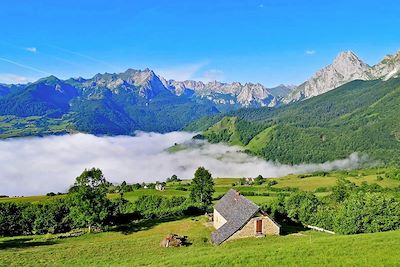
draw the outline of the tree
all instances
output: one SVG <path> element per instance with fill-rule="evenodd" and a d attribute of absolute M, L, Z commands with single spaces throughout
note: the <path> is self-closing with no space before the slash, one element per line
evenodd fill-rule
<path fill-rule="evenodd" d="M 76 227 L 88 227 L 90 233 L 92 226 L 103 226 L 109 213 L 108 210 L 110 206 L 110 201 L 107 197 L 107 187 L 109 184 L 106 180 L 101 170 L 96 168 L 94 168 L 87 170 L 86 168 L 81 175 L 77 177 L 74 186 L 74 190 L 68 194 L 68 199 L 70 203 L 70 215 Z"/>
<path fill-rule="evenodd" d="M 259 175 L 255 178 L 254 182 L 256 185 L 260 185 L 264 183 L 265 182 L 264 178 L 260 175 Z"/>
<path fill-rule="evenodd" d="M 119 187 L 119 192 L 121 200 L 123 197 L 124 193 L 128 191 L 129 187 L 126 182 L 127 181 L 123 181 Z"/>
<path fill-rule="evenodd" d="M 181 180 L 176 176 L 178 175 L 173 174 L 171 177 L 166 179 L 167 184 L 169 182 L 180 182 Z"/>
<path fill-rule="evenodd" d="M 320 203 L 318 199 L 317 199 L 315 195 L 309 192 L 297 192 L 289 196 L 285 201 L 285 207 L 289 218 L 297 222 L 300 222 L 304 224 L 313 224 L 314 215 L 317 210 Z"/>
<path fill-rule="evenodd" d="M 212 194 L 215 192 L 214 187 L 214 182 L 210 172 L 203 167 L 199 167 L 196 171 L 193 179 L 191 183 L 190 192 L 190 199 L 194 202 L 198 203 L 204 206 L 207 206 L 211 204 L 212 200 Z"/>

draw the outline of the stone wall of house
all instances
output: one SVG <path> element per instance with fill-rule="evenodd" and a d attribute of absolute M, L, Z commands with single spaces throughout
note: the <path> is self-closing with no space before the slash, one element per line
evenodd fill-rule
<path fill-rule="evenodd" d="M 256 236 L 256 221 L 262 219 L 263 223 L 262 224 L 262 234 L 267 235 L 279 235 L 280 233 L 280 226 L 276 224 L 273 220 L 266 216 L 259 216 L 261 217 L 256 217 L 249 220 L 249 221 L 245 226 L 230 237 L 226 240 L 228 241 L 241 238 L 251 237 Z"/>
<path fill-rule="evenodd" d="M 271 219 L 267 216 L 263 216 L 263 233 L 266 235 L 280 235 L 280 226 L 278 225 Z"/>
<path fill-rule="evenodd" d="M 244 227 L 235 233 L 230 237 L 226 240 L 228 241 L 236 239 L 250 237 L 255 236 L 256 224 L 255 226 L 256 220 L 256 218 L 252 218 Z"/>
<path fill-rule="evenodd" d="M 221 227 L 222 225 L 226 223 L 226 219 L 222 217 L 222 215 L 215 209 L 214 208 L 213 215 L 213 224 L 215 229 L 217 229 Z"/>

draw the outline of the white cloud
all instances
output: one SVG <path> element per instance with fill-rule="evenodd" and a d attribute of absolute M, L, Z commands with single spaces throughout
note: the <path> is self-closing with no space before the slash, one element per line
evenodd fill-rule
<path fill-rule="evenodd" d="M 190 139 L 194 134 L 181 132 L 173 132 L 168 134 L 146 133 L 139 133 L 134 137 L 123 136 L 115 137 L 98 137 L 86 134 L 80 134 L 60 136 L 8 139 L 0 141 L 0 195 L 28 195 L 41 194 L 53 191 L 65 191 L 74 181 L 84 168 L 97 167 L 102 169 L 107 179 L 112 182 L 120 182 L 124 180 L 130 183 L 162 181 L 174 174 L 181 178 L 191 178 L 197 167 L 203 166 L 210 170 L 214 177 L 241 177 L 246 176 L 253 177 L 260 174 L 266 177 L 277 177 L 293 173 L 300 173 L 321 170 L 331 170 L 337 168 L 354 168 L 367 159 L 354 154 L 347 159 L 321 164 L 317 164 L 289 166 L 266 161 L 242 153 L 238 147 L 229 147 L 221 144 L 195 143 Z M 175 143 L 182 143 L 185 142 L 192 142 L 192 148 L 172 154 L 164 150 Z"/>
<path fill-rule="evenodd" d="M 314 50 L 307 50 L 304 52 L 308 55 L 312 55 L 316 54 L 316 51 Z"/>
<path fill-rule="evenodd" d="M 37 52 L 37 48 L 35 47 L 28 47 L 24 49 L 29 52 L 36 53 Z"/>
<path fill-rule="evenodd" d="M 196 73 L 197 73 L 209 63 L 204 61 L 205 62 L 201 62 L 176 66 L 169 67 L 165 68 L 156 68 L 155 71 L 158 74 L 167 79 L 172 79 L 180 81 L 188 80 L 193 79 Z"/>
<path fill-rule="evenodd" d="M 0 83 L 11 84 L 22 84 L 34 81 L 35 79 L 22 76 L 14 74 L 6 73 L 0 73 Z"/>

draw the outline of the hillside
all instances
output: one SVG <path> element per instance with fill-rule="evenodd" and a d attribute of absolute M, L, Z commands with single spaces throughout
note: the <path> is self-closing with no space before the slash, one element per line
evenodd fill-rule
<path fill-rule="evenodd" d="M 344 236 L 339 236 L 309 231 L 305 231 L 292 235 L 263 238 L 259 239 L 253 238 L 235 241 L 216 247 L 208 243 L 211 229 L 205 226 L 203 218 L 198 217 L 171 222 L 154 221 L 150 223 L 105 233 L 86 235 L 74 238 L 60 239 L 54 238 L 50 235 L 15 238 L 0 238 L 0 266 L 41 266 L 45 265 L 70 266 L 166 266 L 174 265 L 185 266 L 203 266 L 207 265 L 218 266 L 235 265 L 260 266 L 260 262 L 268 262 L 268 266 L 338 266 L 396 266 L 399 260 L 398 251 L 400 247 L 400 231 L 395 231 L 380 233 Z M 162 238 L 171 232 L 187 235 L 193 244 L 189 247 L 177 248 L 162 248 L 158 245 Z"/>
<path fill-rule="evenodd" d="M 272 95 L 269 90 L 260 84 L 247 83 L 243 84 L 236 82 L 230 84 L 219 82 L 184 81 L 166 80 L 149 69 L 141 70 L 129 69 L 121 73 L 110 73 L 98 74 L 89 79 L 79 78 L 71 78 L 67 80 L 61 80 L 53 75 L 25 85 L 0 85 L 0 138 L 36 135 L 59 134 L 75 132 L 83 132 L 95 134 L 120 135 L 130 135 L 139 130 L 144 131 L 167 132 L 179 130 L 189 123 L 205 116 L 233 110 L 244 107 L 275 106 L 280 98 L 292 90 L 282 85 L 275 89 L 271 89 L 276 96 Z"/>
<path fill-rule="evenodd" d="M 382 80 L 366 81 L 353 81 L 322 95 L 303 101 L 273 109 L 265 108 L 240 110 L 226 114 L 236 124 L 225 127 L 215 127 L 222 123 L 213 124 L 218 117 L 203 119 L 196 124 L 191 125 L 188 129 L 207 129 L 203 136 L 212 142 L 226 142 L 230 144 L 239 144 L 247 148 L 249 152 L 269 160 L 278 161 L 282 163 L 297 164 L 307 162 L 322 162 L 347 157 L 354 152 L 366 153 L 373 159 L 389 163 L 398 164 L 400 147 L 400 122 L 398 118 L 400 111 L 400 78 L 394 78 L 387 81 Z M 239 138 L 239 142 L 233 142 L 229 139 L 233 132 Z"/>
<path fill-rule="evenodd" d="M 178 96 L 167 90 L 159 79 L 149 71 L 129 71 L 119 75 L 127 81 L 125 83 L 119 76 L 101 75 L 95 76 L 92 80 L 72 79 L 64 81 L 52 76 L 40 80 L 24 87 L 4 87 L 3 94 L 0 98 L 0 137 L 4 138 L 21 136 L 55 134 L 60 134 L 79 131 L 95 134 L 108 134 L 112 135 L 125 134 L 133 134 L 135 130 L 165 132 L 177 130 L 181 128 L 186 124 L 203 116 L 219 113 L 217 106 L 207 99 L 199 99 L 184 95 Z"/>
<path fill-rule="evenodd" d="M 188 266 L 218 266 L 235 265 L 260 266 L 260 259 L 272 266 L 344 266 L 359 266 L 396 265 L 399 259 L 397 251 L 400 247 L 400 231 L 396 231 L 351 235 L 330 234 L 312 231 L 300 226 L 282 222 L 282 235 L 262 238 L 250 238 L 232 241 L 219 246 L 213 246 L 210 242 L 210 234 L 214 229 L 208 224 L 205 216 L 189 216 L 133 221 L 124 225 L 110 227 L 107 232 L 85 234 L 81 236 L 65 238 L 60 234 L 52 234 L 6 237 L 0 237 L 0 266 L 41 266 L 45 265 L 66 266 L 167 266 L 171 265 Z M 303 175 L 291 175 L 275 179 L 267 179 L 276 182 L 269 186 L 267 182 L 261 185 L 239 185 L 240 178 L 215 179 L 215 190 L 214 197 L 218 198 L 229 190 L 235 184 L 234 188 L 259 205 L 264 205 L 278 199 L 283 195 L 287 196 L 298 191 L 314 192 L 320 199 L 332 193 L 333 187 L 337 185 L 337 179 L 341 177 L 362 187 L 380 191 L 381 195 L 388 194 L 398 197 L 399 180 L 387 178 L 384 174 L 391 170 L 377 168 L 352 171 L 339 171 L 327 173 L 322 172 Z M 136 201 L 142 196 L 146 195 L 170 197 L 179 196 L 187 197 L 190 192 L 179 190 L 188 186 L 189 180 L 167 183 L 165 191 L 141 188 L 124 194 L 124 198 L 132 202 Z M 188 236 L 191 246 L 177 248 L 163 248 L 158 244 L 169 232 Z M 0 198 L 0 202 L 47 202 L 63 196 L 38 197 Z M 109 194 L 110 198 L 116 199 L 120 197 L 119 193 Z"/>

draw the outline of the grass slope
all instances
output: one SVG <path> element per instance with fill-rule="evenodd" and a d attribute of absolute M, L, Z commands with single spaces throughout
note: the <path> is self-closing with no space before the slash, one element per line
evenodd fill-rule
<path fill-rule="evenodd" d="M 80 237 L 65 239 L 57 239 L 52 236 L 42 236 L 11 238 L 0 238 L 0 266 L 7 266 L 397 266 L 400 259 L 398 252 L 400 248 L 400 231 L 345 236 L 333 235 L 311 231 L 304 231 L 294 235 L 278 236 L 271 236 L 259 239 L 251 238 L 228 242 L 218 247 L 209 244 L 210 233 L 213 229 L 204 225 L 205 219 L 199 217 L 171 222 L 158 222 L 154 221 L 149 224 L 135 225 L 124 231 L 118 231 L 95 234 L 88 234 Z M 174 248 L 162 248 L 158 245 L 162 238 L 170 232 L 187 235 L 192 243 L 190 247 Z"/>
<path fill-rule="evenodd" d="M 400 111 L 400 78 L 384 81 L 354 81 L 322 95 L 303 101 L 277 108 L 244 109 L 232 112 L 227 115 L 231 121 L 235 119 L 235 128 L 227 130 L 218 126 L 225 118 L 210 127 L 213 132 L 212 136 L 207 129 L 204 135 L 210 142 L 224 142 L 232 144 L 230 135 L 234 133 L 251 153 L 267 159 L 289 164 L 310 163 L 319 163 L 347 157 L 354 152 L 361 152 L 385 163 L 398 165 L 400 161 L 400 122 L 398 118 Z M 207 125 L 215 119 L 211 118 L 209 121 L 202 119 L 203 124 Z M 271 131 L 264 132 L 266 128 Z"/>
<path fill-rule="evenodd" d="M 374 168 L 370 169 L 356 170 L 348 172 L 339 171 L 327 173 L 318 173 L 302 175 L 289 175 L 278 178 L 268 178 L 278 183 L 269 188 L 266 183 L 259 185 L 238 185 L 232 186 L 239 183 L 239 178 L 215 178 L 215 190 L 214 197 L 220 196 L 226 193 L 229 189 L 234 188 L 242 193 L 253 192 L 257 194 L 268 193 L 268 196 L 246 196 L 251 200 L 260 205 L 264 204 L 272 200 L 278 193 L 275 189 L 296 188 L 303 191 L 314 192 L 320 188 L 325 188 L 324 193 L 329 193 L 332 187 L 335 186 L 338 178 L 344 178 L 358 185 L 363 183 L 374 184 L 387 188 L 395 188 L 400 187 L 400 180 L 384 178 L 381 180 L 376 179 L 379 176 L 384 176 L 385 168 Z M 179 190 L 183 188 L 189 189 L 190 180 L 184 180 L 181 182 L 168 183 L 165 191 L 158 191 L 154 189 L 139 189 L 132 192 L 126 192 L 123 197 L 132 202 L 136 201 L 140 196 L 147 195 L 156 195 L 172 197 L 173 196 L 189 196 L 189 191 Z M 40 202 L 55 198 L 63 197 L 62 195 L 53 197 L 45 196 L 34 196 L 18 197 L 0 198 L 0 202 L 7 202 L 11 201 L 18 202 Z M 108 195 L 112 199 L 118 198 L 119 194 L 114 193 Z"/>

